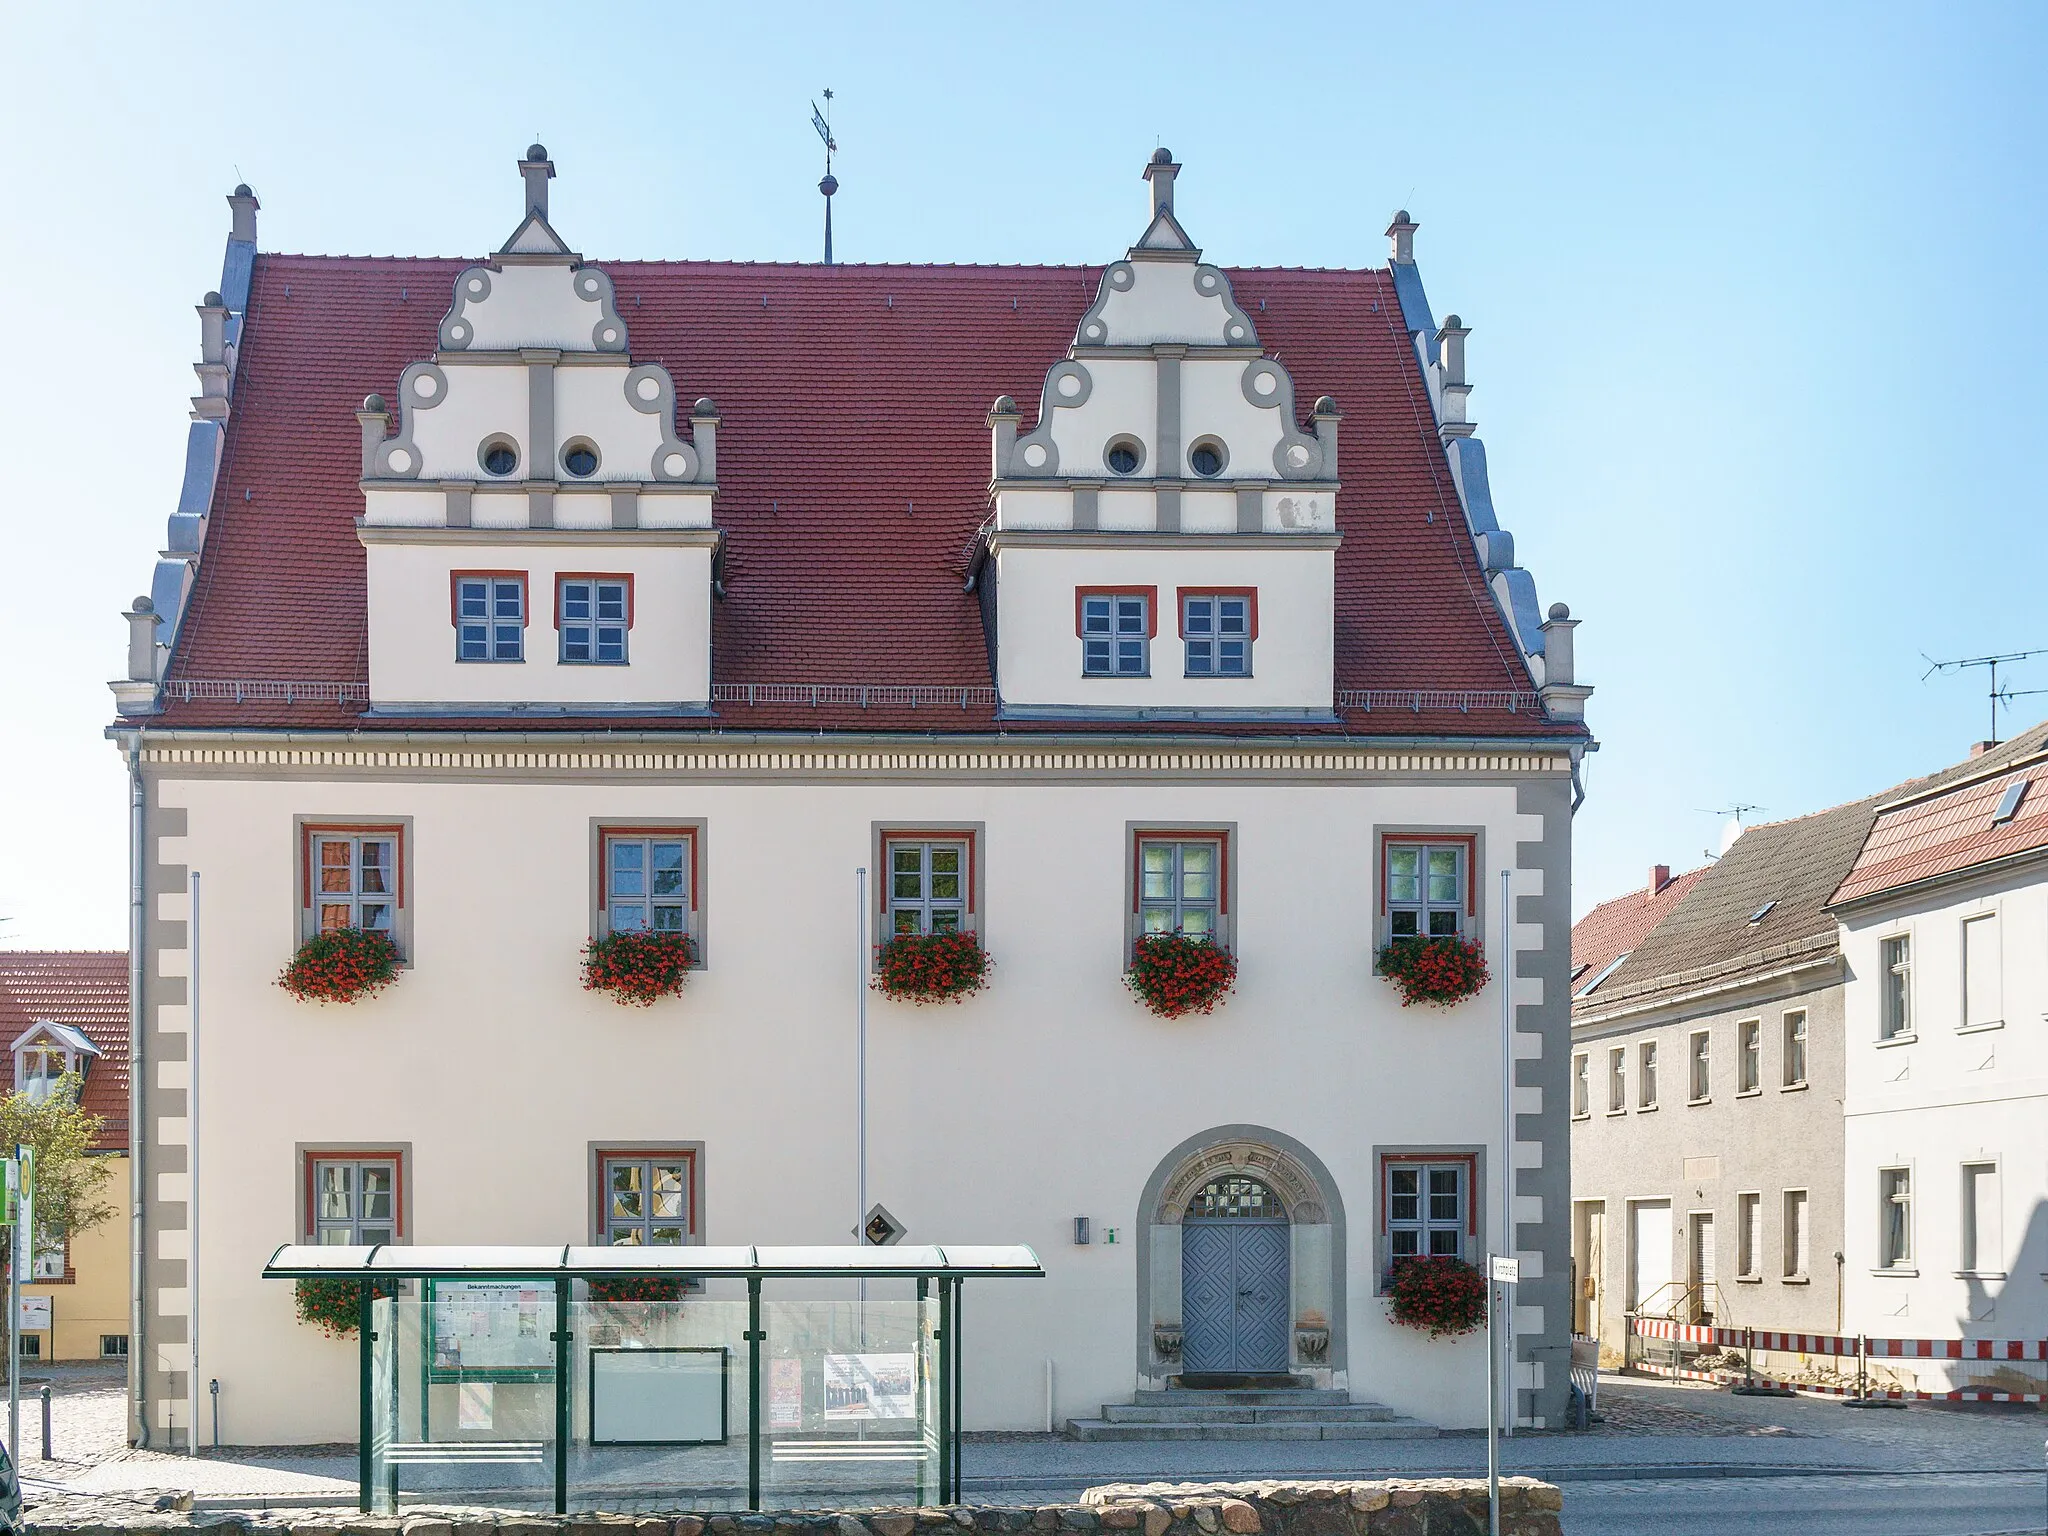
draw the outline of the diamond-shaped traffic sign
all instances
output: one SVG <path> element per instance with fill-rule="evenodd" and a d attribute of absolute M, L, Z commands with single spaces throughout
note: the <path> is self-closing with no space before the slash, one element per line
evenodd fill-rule
<path fill-rule="evenodd" d="M 906 1229 L 879 1201 L 869 1211 L 863 1223 L 862 1234 L 867 1244 L 878 1246 L 887 1246 L 898 1242 L 905 1234 Z"/>

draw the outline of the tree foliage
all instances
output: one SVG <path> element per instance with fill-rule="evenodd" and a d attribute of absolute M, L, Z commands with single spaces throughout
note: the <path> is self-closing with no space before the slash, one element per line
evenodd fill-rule
<path fill-rule="evenodd" d="M 65 1075 L 39 1103 L 19 1090 L 0 1098 L 0 1153 L 11 1153 L 16 1146 L 27 1146 L 34 1152 L 35 1215 L 39 1248 L 51 1248 L 66 1238 L 106 1223 L 120 1214 L 115 1204 L 106 1198 L 106 1187 L 114 1174 L 109 1158 L 91 1156 L 92 1147 L 103 1126 L 102 1118 L 84 1109 L 77 1099 L 83 1079 L 76 1073 Z"/>

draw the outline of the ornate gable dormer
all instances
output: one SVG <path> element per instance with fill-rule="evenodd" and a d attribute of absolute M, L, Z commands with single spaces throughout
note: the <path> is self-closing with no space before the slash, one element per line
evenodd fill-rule
<path fill-rule="evenodd" d="M 1339 412 L 1327 395 L 1300 421 L 1292 376 L 1267 354 L 1222 269 L 1205 263 L 1173 208 L 1178 165 L 1163 148 L 1146 165 L 1150 219 L 1138 242 L 1106 270 L 1065 357 L 1046 374 L 1036 423 L 1025 433 L 1014 400 L 1002 396 L 990 412 L 997 667 L 1005 711 L 1014 715 L 1118 714 L 1326 718 L 1332 713 L 1332 619 Z"/>
<path fill-rule="evenodd" d="M 458 275 L 433 356 L 407 366 L 399 380 L 396 419 L 380 394 L 361 408 L 363 514 L 358 530 L 368 556 L 371 708 L 376 712 L 684 713 L 708 708 L 717 413 L 709 398 L 695 401 L 688 437 L 678 430 L 675 384 L 664 366 L 635 363 L 609 275 L 571 251 L 547 218 L 552 163 L 537 143 L 520 163 L 526 201 L 519 223 L 498 254 Z"/>

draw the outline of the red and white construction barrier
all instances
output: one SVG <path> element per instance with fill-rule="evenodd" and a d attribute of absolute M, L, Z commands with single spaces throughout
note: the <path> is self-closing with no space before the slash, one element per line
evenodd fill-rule
<path fill-rule="evenodd" d="M 2048 1362 L 2048 1340 L 1882 1339 L 1794 1333 L 1682 1324 L 1667 1319 L 1632 1318 L 1629 1323 L 1635 1336 L 1752 1352 L 1758 1350 L 1858 1360 L 1922 1360 L 1944 1362 Z M 1890 1388 L 1871 1383 L 1826 1385 L 1752 1375 L 1745 1378 L 1758 1385 L 1829 1395 L 1905 1401 L 2048 1403 L 2048 1380 L 2041 1391 L 2017 1392 L 1979 1388 L 1927 1391 Z M 1708 1372 L 1644 1361 L 1634 1362 L 1637 1368 L 1671 1379 L 1717 1382 L 1727 1380 L 1727 1372 Z"/>

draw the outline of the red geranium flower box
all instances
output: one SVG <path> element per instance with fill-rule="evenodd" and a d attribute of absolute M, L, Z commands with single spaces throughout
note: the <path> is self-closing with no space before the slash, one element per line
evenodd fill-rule
<path fill-rule="evenodd" d="M 1468 1334 L 1484 1326 L 1487 1282 L 1479 1268 L 1461 1259 L 1448 1256 L 1408 1256 L 1393 1261 L 1388 1297 L 1388 1316 L 1395 1323 L 1425 1331 L 1433 1338 Z"/>
<path fill-rule="evenodd" d="M 1418 1003 L 1447 1008 L 1478 993 L 1490 978 L 1483 947 L 1477 940 L 1458 936 L 1425 937 L 1412 936 L 1395 939 L 1377 953 L 1375 971 L 1400 988 L 1404 1008 Z"/>
<path fill-rule="evenodd" d="M 350 1003 L 371 995 L 397 980 L 401 960 L 392 936 L 381 931 L 344 927 L 321 931 L 306 940 L 278 977 L 276 984 L 301 1001 Z"/>
<path fill-rule="evenodd" d="M 891 999 L 919 1003 L 956 1003 L 986 986 L 991 959 L 973 931 L 895 934 L 878 946 L 873 988 Z"/>
<path fill-rule="evenodd" d="M 689 934 L 674 931 L 622 930 L 586 942 L 582 969 L 584 989 L 609 993 L 620 1003 L 648 1007 L 660 998 L 681 995 L 688 970 L 696 958 L 696 948 Z"/>
<path fill-rule="evenodd" d="M 1238 964 L 1230 953 L 1208 937 L 1173 933 L 1144 933 L 1137 938 L 1125 980 L 1129 987 L 1155 1016 L 1172 1019 L 1192 1013 L 1208 1014 L 1234 985 Z"/>

